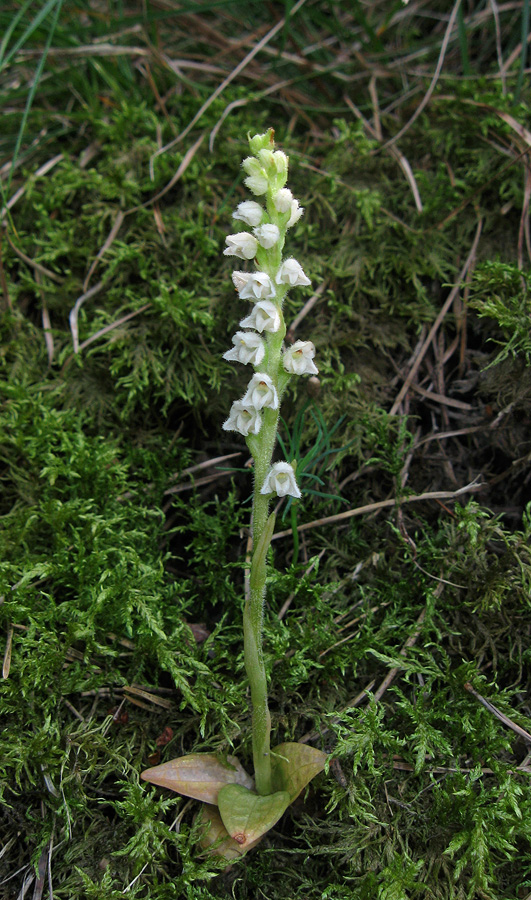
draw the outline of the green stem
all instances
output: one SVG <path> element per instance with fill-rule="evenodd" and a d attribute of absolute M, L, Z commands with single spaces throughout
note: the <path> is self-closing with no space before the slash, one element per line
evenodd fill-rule
<path fill-rule="evenodd" d="M 271 465 L 278 427 L 279 411 L 267 408 L 262 411 L 262 425 L 258 435 L 248 437 L 247 443 L 254 460 L 254 484 L 252 518 L 253 553 L 251 562 L 249 595 L 244 607 L 244 649 L 245 665 L 251 693 L 252 713 L 252 739 L 256 789 L 260 795 L 265 796 L 272 793 L 270 736 L 271 724 L 267 695 L 267 679 L 263 655 L 263 620 L 266 589 L 266 561 L 274 526 L 274 515 L 269 515 L 269 497 L 260 493 Z M 282 344 L 287 330 L 282 314 L 282 304 L 287 291 L 287 285 L 277 285 L 275 299 L 281 318 L 281 326 L 278 331 L 267 335 L 266 374 L 272 379 L 280 398 L 286 386 L 281 360 Z M 273 280 L 281 262 L 288 214 L 280 215 L 275 210 L 272 198 L 278 186 L 272 184 L 267 195 L 267 208 L 270 221 L 280 227 L 280 239 L 277 245 L 269 250 L 259 249 L 256 258 L 256 265 Z"/>
<path fill-rule="evenodd" d="M 266 561 L 274 525 L 274 515 L 269 516 L 269 497 L 259 493 L 271 464 L 278 423 L 278 410 L 265 409 L 258 447 L 254 448 L 255 475 L 252 520 L 253 554 L 251 563 L 249 596 L 245 604 L 243 621 L 244 629 L 244 647 L 245 665 L 251 691 L 253 757 L 256 787 L 259 794 L 266 795 L 272 793 L 270 743 L 271 722 L 267 698 L 267 680 L 262 649 L 263 615 L 266 587 Z"/>

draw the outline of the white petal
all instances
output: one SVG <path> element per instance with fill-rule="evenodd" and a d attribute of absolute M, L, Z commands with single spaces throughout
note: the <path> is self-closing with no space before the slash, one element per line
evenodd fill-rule
<path fill-rule="evenodd" d="M 304 212 L 304 208 L 300 207 L 298 200 L 293 200 L 291 204 L 291 214 L 289 219 L 286 225 L 287 229 L 291 227 L 299 221 Z"/>
<path fill-rule="evenodd" d="M 250 273 L 245 285 L 239 293 L 241 299 L 259 300 L 268 299 L 273 299 L 276 295 L 276 290 L 268 274 L 263 272 Z"/>
<path fill-rule="evenodd" d="M 263 175 L 256 175 L 250 176 L 244 179 L 245 184 L 251 192 L 258 196 L 265 194 L 268 188 L 268 180 L 265 174 Z"/>
<path fill-rule="evenodd" d="M 224 360 L 231 361 L 236 361 L 245 364 L 251 364 L 257 366 L 262 362 L 265 356 L 265 345 L 263 340 L 259 335 L 254 332 L 237 332 L 232 339 L 234 346 L 222 356 Z"/>
<path fill-rule="evenodd" d="M 258 410 L 241 400 L 233 402 L 228 419 L 222 425 L 223 430 L 230 431 L 236 431 L 245 436 L 252 434 L 258 434 L 261 426 L 262 420 Z"/>
<path fill-rule="evenodd" d="M 241 271 L 234 271 L 232 274 L 232 280 L 235 287 L 239 294 L 243 290 L 249 280 L 252 274 Z"/>

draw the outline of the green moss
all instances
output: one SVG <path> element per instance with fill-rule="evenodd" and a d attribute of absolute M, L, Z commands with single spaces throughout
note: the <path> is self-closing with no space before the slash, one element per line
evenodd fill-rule
<path fill-rule="evenodd" d="M 24 261 L 2 237 L 2 262 L 11 308 L 2 315 L 0 351 L 0 615 L 5 676 L 0 682 L 1 892 L 18 897 L 25 878 L 50 867 L 54 897 L 111 900 L 123 896 L 154 900 L 285 900 L 518 900 L 531 889 L 527 744 L 510 723 L 529 732 L 530 521 L 529 514 L 529 271 L 521 229 L 524 194 L 512 120 L 528 127 L 527 112 L 495 78 L 443 78 L 427 108 L 398 140 L 423 199 L 421 213 L 398 162 L 352 118 L 342 76 L 360 73 L 330 58 L 333 40 L 350 47 L 341 9 L 306 3 L 306 17 L 281 34 L 264 75 L 293 81 L 289 111 L 284 94 L 261 97 L 265 82 L 237 82 L 212 103 L 191 135 L 155 156 L 186 127 L 216 86 L 208 74 L 173 73 L 162 57 L 150 57 L 150 82 L 143 55 L 52 57 L 25 119 L 32 70 L 25 56 L 4 59 L 0 89 L 6 110 L 0 148 L 7 161 L 22 134 L 10 191 L 25 187 L 6 219 L 10 242 L 45 272 Z M 279 742 L 308 736 L 331 755 L 330 765 L 257 849 L 228 873 L 198 851 L 193 805 L 138 781 L 144 767 L 192 751 L 235 752 L 247 766 L 251 757 L 249 702 L 243 671 L 241 616 L 250 476 L 242 446 L 219 429 L 245 372 L 230 375 L 221 357 L 242 314 L 221 250 L 234 203 L 244 197 L 238 165 L 248 130 L 272 125 L 293 163 L 290 184 L 306 209 L 290 245 L 314 283 L 287 300 L 288 324 L 323 280 L 324 293 L 295 334 L 316 342 L 321 388 L 312 417 L 305 385 L 298 384 L 283 408 L 288 453 L 305 461 L 312 489 L 278 527 L 284 529 L 383 500 L 459 488 L 480 475 L 486 487 L 472 500 L 410 503 L 302 531 L 297 555 L 292 538 L 274 542 L 264 627 L 274 733 Z M 163 45 L 183 19 L 170 10 L 110 11 L 112 22 L 83 2 L 75 16 L 64 8 L 54 33 L 54 48 L 69 48 L 107 37 L 111 23 L 127 48 L 149 35 L 146 47 Z M 440 43 L 429 41 L 428 18 L 386 20 L 354 3 L 356 39 L 385 66 L 404 46 L 421 48 L 435 67 Z M 440 328 L 399 416 L 388 413 L 470 250 L 480 216 L 483 222 L 477 262 L 466 288 Z M 472 73 L 497 65 L 494 25 L 480 26 L 471 6 L 467 65 Z M 378 79 L 384 134 L 395 135 L 418 107 L 396 107 L 401 88 L 389 75 Z M 187 27 L 167 54 L 219 63 L 213 44 Z M 308 59 L 332 71 L 303 71 L 291 58 L 311 37 L 316 45 Z M 235 36 L 219 3 L 201 13 L 220 35 Z M 206 135 L 179 181 L 158 200 L 201 131 Z M 254 32 L 270 15 L 252 5 L 241 9 L 241 22 Z M 51 25 L 46 18 L 24 39 L 41 53 Z M 186 476 L 189 467 L 238 450 L 241 457 Z M 77 299 L 102 282 L 79 308 L 76 355 L 70 317 Z M 44 341 L 43 310 L 50 316 L 53 353 Z M 210 151 L 207 138 L 232 102 L 230 109 Z M 36 169 L 60 151 L 62 159 L 38 177 Z M 507 46 L 517 46 L 519 34 L 505 22 Z M 449 71 L 461 76 L 458 52 Z M 7 47 L 25 34 L 20 23 Z"/>

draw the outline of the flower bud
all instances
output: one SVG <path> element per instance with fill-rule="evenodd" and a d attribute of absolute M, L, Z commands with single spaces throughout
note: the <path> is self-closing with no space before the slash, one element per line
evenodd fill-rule
<path fill-rule="evenodd" d="M 273 224 L 265 224 L 253 229 L 253 232 L 261 247 L 265 249 L 269 249 L 275 245 L 278 241 L 280 236 L 279 228 Z"/>
<path fill-rule="evenodd" d="M 278 332 L 281 326 L 281 320 L 280 313 L 276 305 L 271 300 L 264 300 L 256 303 L 250 315 L 240 321 L 240 327 L 252 328 L 261 333 L 265 331 L 272 333 Z"/>
<path fill-rule="evenodd" d="M 251 192 L 258 196 L 260 196 L 266 193 L 268 189 L 268 180 L 265 174 L 264 175 L 250 176 L 244 179 L 244 183 Z"/>
<path fill-rule="evenodd" d="M 232 339 L 234 346 L 223 355 L 223 359 L 230 361 L 237 361 L 246 364 L 251 364 L 258 367 L 265 357 L 265 345 L 263 340 L 259 335 L 254 332 L 237 332 Z"/>
<path fill-rule="evenodd" d="M 318 370 L 313 361 L 315 354 L 315 345 L 310 341 L 303 341 L 299 340 L 284 351 L 282 359 L 284 368 L 291 374 L 302 375 L 318 375 Z"/>
<path fill-rule="evenodd" d="M 283 262 L 275 278 L 276 284 L 287 284 L 293 286 L 311 285 L 311 281 L 308 279 L 299 263 L 294 258 L 289 258 Z"/>
<path fill-rule="evenodd" d="M 277 212 L 286 213 L 291 210 L 291 205 L 294 198 L 291 191 L 287 188 L 283 188 L 278 190 L 273 197 L 273 203 Z"/>
<path fill-rule="evenodd" d="M 260 225 L 264 211 L 262 207 L 255 201 L 242 201 L 233 213 L 233 218 L 242 221 L 247 225 L 252 227 Z"/>
<path fill-rule="evenodd" d="M 301 498 L 302 494 L 297 484 L 293 468 L 288 462 L 278 462 L 273 465 L 267 474 L 260 492 L 262 494 L 276 493 L 280 498 L 289 495 L 297 499 Z"/>
<path fill-rule="evenodd" d="M 255 407 L 245 404 L 243 400 L 233 402 L 228 419 L 222 425 L 223 430 L 230 431 L 236 431 L 245 436 L 258 434 L 262 423 L 262 419 L 258 411 Z"/>
<path fill-rule="evenodd" d="M 273 152 L 269 149 L 261 149 L 257 155 L 260 163 L 266 170 L 269 168 L 276 172 L 275 160 Z"/>
<path fill-rule="evenodd" d="M 276 170 L 278 174 L 287 177 L 288 169 L 288 158 L 284 152 L 280 151 L 275 151 L 273 154 L 273 158 Z"/>
<path fill-rule="evenodd" d="M 247 232 L 241 232 L 239 233 L 226 236 L 227 248 L 223 251 L 223 255 L 230 256 L 235 256 L 241 259 L 253 259 L 258 248 L 258 243 L 257 239 Z"/>
<path fill-rule="evenodd" d="M 258 160 L 253 157 L 247 157 L 243 161 L 242 165 L 248 176 L 244 181 L 246 185 L 254 194 L 259 195 L 266 193 L 268 186 L 268 179 L 266 173 Z"/>
<path fill-rule="evenodd" d="M 274 145 L 274 131 L 271 127 L 265 134 L 258 134 L 249 139 L 249 145 L 251 153 L 258 154 L 261 149 L 272 149 Z"/>
<path fill-rule="evenodd" d="M 275 387 L 270 377 L 264 373 L 255 373 L 250 382 L 242 401 L 247 406 L 252 406 L 258 410 L 267 407 L 276 410 L 279 406 L 279 398 Z"/>
<path fill-rule="evenodd" d="M 246 157 L 242 162 L 242 166 L 247 175 L 256 176 L 261 175 L 265 175 L 264 170 L 261 164 L 256 158 L 251 156 L 252 157 Z"/>

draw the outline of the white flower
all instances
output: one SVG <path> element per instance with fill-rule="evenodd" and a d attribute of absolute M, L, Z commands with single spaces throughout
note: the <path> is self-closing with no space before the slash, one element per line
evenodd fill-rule
<path fill-rule="evenodd" d="M 265 249 L 269 249 L 275 245 L 278 241 L 280 236 L 279 228 L 273 224 L 265 224 L 253 229 L 253 232 L 261 247 Z"/>
<path fill-rule="evenodd" d="M 315 354 L 315 345 L 310 341 L 303 341 L 299 340 L 284 351 L 282 359 L 284 367 L 289 374 L 303 375 L 307 374 L 312 375 L 318 375 L 318 370 L 313 361 Z"/>
<path fill-rule="evenodd" d="M 223 255 L 230 256 L 235 256 L 241 259 L 253 259 L 258 248 L 258 241 L 254 236 L 247 232 L 241 232 L 226 237 L 227 248 L 223 251 Z"/>
<path fill-rule="evenodd" d="M 251 406 L 258 410 L 266 407 L 276 410 L 279 406 L 279 398 L 275 387 L 270 377 L 264 373 L 256 373 L 250 381 L 246 392 L 241 402 L 248 407 Z"/>
<path fill-rule="evenodd" d="M 233 336 L 232 341 L 235 346 L 223 354 L 223 359 L 230 361 L 237 361 L 246 364 L 250 363 L 257 366 L 261 363 L 265 356 L 265 347 L 263 339 L 259 335 L 254 332 L 239 332 Z"/>
<path fill-rule="evenodd" d="M 241 299 L 259 300 L 266 299 L 270 299 L 276 297 L 276 291 L 272 281 L 268 274 L 263 272 L 249 273 L 244 286 L 239 291 L 239 295 Z"/>
<path fill-rule="evenodd" d="M 268 180 L 265 174 L 263 175 L 250 176 L 244 179 L 244 183 L 252 193 L 258 196 L 265 194 L 268 189 Z"/>
<path fill-rule="evenodd" d="M 273 202 L 275 207 L 278 212 L 283 213 L 290 211 L 293 198 L 292 192 L 287 188 L 283 188 L 278 190 L 273 197 Z"/>
<path fill-rule="evenodd" d="M 260 492 L 262 494 L 267 494 L 276 492 L 279 497 L 283 497 L 289 495 L 299 499 L 302 495 L 296 481 L 295 474 L 292 466 L 285 462 L 278 462 L 273 465 L 266 477 Z"/>
<path fill-rule="evenodd" d="M 258 410 L 256 408 L 246 404 L 243 399 L 233 402 L 228 419 L 222 425 L 223 430 L 230 431 L 236 431 L 245 436 L 252 434 L 257 435 L 261 426 L 262 420 Z"/>
<path fill-rule="evenodd" d="M 290 286 L 309 285 L 311 284 L 310 280 L 308 279 L 299 263 L 294 258 L 289 258 L 283 262 L 275 278 L 276 284 L 289 284 Z"/>
<path fill-rule="evenodd" d="M 298 200 L 294 199 L 291 204 L 291 214 L 289 219 L 286 225 L 287 229 L 291 227 L 299 221 L 304 212 L 304 208 L 300 207 Z"/>
<path fill-rule="evenodd" d="M 281 323 L 280 313 L 276 305 L 271 300 L 264 300 L 256 303 L 250 315 L 240 321 L 240 326 L 254 329 L 261 333 L 265 331 L 272 333 L 276 332 L 280 329 Z"/>
<path fill-rule="evenodd" d="M 252 274 L 242 271 L 234 271 L 232 274 L 232 280 L 235 287 L 239 294 L 243 290 L 250 278 Z"/>
<path fill-rule="evenodd" d="M 262 207 L 255 201 L 250 200 L 241 202 L 236 209 L 233 214 L 234 219 L 243 221 L 247 225 L 252 227 L 260 224 L 264 211 Z"/>

